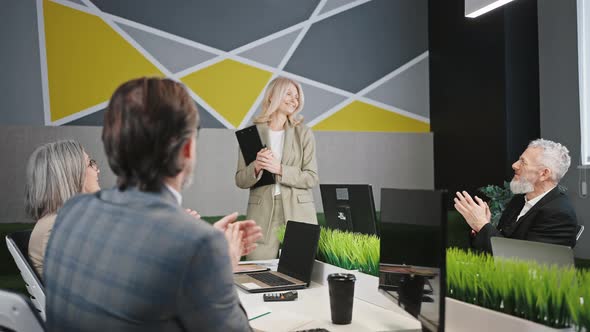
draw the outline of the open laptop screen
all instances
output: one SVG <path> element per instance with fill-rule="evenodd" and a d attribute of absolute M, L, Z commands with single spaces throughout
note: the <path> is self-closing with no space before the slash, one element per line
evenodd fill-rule
<path fill-rule="evenodd" d="M 318 246 L 320 234 L 320 225 L 311 224 L 293 221 L 288 221 L 287 224 L 281 254 L 277 271 L 305 282 L 309 285 L 311 278 L 312 270 Z"/>

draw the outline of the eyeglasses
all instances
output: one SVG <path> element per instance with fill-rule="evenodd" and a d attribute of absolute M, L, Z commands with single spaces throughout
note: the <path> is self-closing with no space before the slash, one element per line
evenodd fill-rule
<path fill-rule="evenodd" d="M 88 167 L 94 168 L 93 169 L 98 171 L 98 166 L 97 162 L 94 159 L 90 159 L 89 162 Z"/>

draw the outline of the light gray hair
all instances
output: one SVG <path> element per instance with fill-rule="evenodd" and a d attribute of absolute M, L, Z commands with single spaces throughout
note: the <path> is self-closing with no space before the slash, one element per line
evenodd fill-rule
<path fill-rule="evenodd" d="M 85 161 L 83 148 L 81 144 L 72 140 L 64 140 L 45 144 L 37 148 L 30 156 L 27 164 L 25 190 L 25 212 L 36 221 L 46 215 L 54 213 L 70 198 L 83 190 L 87 166 Z"/>
<path fill-rule="evenodd" d="M 539 158 L 540 163 L 551 170 L 552 180 L 556 182 L 560 181 L 569 169 L 571 162 L 569 151 L 564 145 L 545 139 L 537 139 L 529 143 L 529 148 L 539 148 L 543 151 Z"/>

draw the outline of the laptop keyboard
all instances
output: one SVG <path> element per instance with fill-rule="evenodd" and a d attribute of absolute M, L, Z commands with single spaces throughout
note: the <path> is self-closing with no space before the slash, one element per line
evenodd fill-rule
<path fill-rule="evenodd" d="M 260 273 L 256 273 L 248 274 L 249 276 L 266 284 L 270 286 L 280 286 L 293 285 L 294 283 L 287 280 L 271 273 L 269 272 L 264 272 Z"/>

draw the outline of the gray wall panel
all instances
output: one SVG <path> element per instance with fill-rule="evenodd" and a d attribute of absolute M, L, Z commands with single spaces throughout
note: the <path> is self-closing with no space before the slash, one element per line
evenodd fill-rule
<path fill-rule="evenodd" d="M 285 0 L 251 0 L 247 1 L 237 0 L 218 0 L 214 1 L 206 0 L 194 1 L 172 0 L 165 1 L 155 0 L 92 0 L 93 3 L 103 11 L 119 16 L 213 47 L 228 51 L 308 19 L 319 2 L 318 0 L 300 0 L 295 3 Z"/>
<path fill-rule="evenodd" d="M 428 50 L 428 16 L 426 0 L 374 0 L 316 23 L 312 25 L 285 68 L 287 71 L 352 92 L 357 92 Z"/>
<path fill-rule="evenodd" d="M 321 183 L 373 183 L 376 205 L 379 210 L 380 187 L 413 188 L 433 188 L 432 134 L 372 133 L 316 132 L 318 164 Z M 0 197 L 0 222 L 27 222 L 23 209 L 25 166 L 28 157 L 35 147 L 43 143 L 59 139 L 70 138 L 79 140 L 91 156 L 98 161 L 101 170 L 100 183 L 103 188 L 115 185 L 115 178 L 108 167 L 100 139 L 101 127 L 25 127 L 5 126 L 0 129 L 0 154 L 11 158 L 3 158 L 0 167 L 0 183 L 4 184 Z M 248 192 L 235 186 L 234 177 L 238 152 L 234 132 L 226 129 L 202 129 L 199 135 L 197 149 L 197 167 L 193 185 L 184 192 L 183 205 L 197 210 L 203 215 L 220 215 L 236 211 L 245 214 Z M 318 188 L 314 188 L 317 211 L 323 211 Z"/>
<path fill-rule="evenodd" d="M 65 124 L 65 126 L 102 126 L 106 109 L 101 109 L 103 110 L 100 110 L 80 118 L 72 121 Z"/>
<path fill-rule="evenodd" d="M 81 143 L 90 157 L 96 160 L 100 168 L 99 181 L 102 187 L 109 187 L 114 185 L 115 179 L 107 164 L 100 138 L 102 127 L 78 127 L 74 126 L 58 127 L 2 126 L 0 130 L 0 153 L 3 157 L 0 166 L 0 182 L 4 186 L 0 196 L 0 223 L 28 221 L 24 211 L 23 199 L 24 201 L 25 170 L 28 157 L 36 147 L 42 144 L 60 139 L 75 139 Z"/>
<path fill-rule="evenodd" d="M 8 0 L 7 4 L 3 1 L 0 13 L 0 70 L 0 89 L 2 96 L 0 111 L 0 124 L 21 125 L 27 125 L 44 124 L 43 101 L 42 93 L 41 76 L 36 8 L 36 1 L 30 0 Z"/>
<path fill-rule="evenodd" d="M 569 189 L 568 193 L 574 204 L 578 217 L 578 221 L 588 227 L 590 220 L 590 200 L 578 197 L 578 185 L 579 171 L 575 167 L 580 164 L 580 118 L 578 72 L 577 27 L 576 0 L 538 0 L 540 92 L 541 131 L 542 137 L 560 142 L 566 145 L 570 151 L 572 159 L 572 165 L 561 183 Z M 576 256 L 590 259 L 590 232 L 587 230 L 575 247 Z"/>

